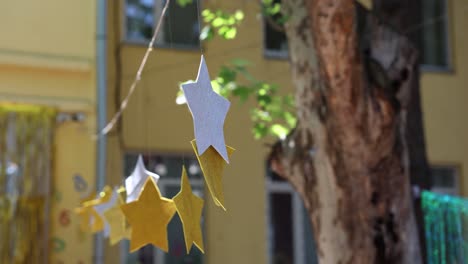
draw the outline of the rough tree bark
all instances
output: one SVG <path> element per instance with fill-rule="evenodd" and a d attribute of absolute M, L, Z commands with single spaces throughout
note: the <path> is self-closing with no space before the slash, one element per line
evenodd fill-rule
<path fill-rule="evenodd" d="M 308 211 L 313 226 L 319 263 L 422 263 L 410 191 L 408 147 L 405 138 L 407 111 L 416 77 L 417 53 L 407 39 L 390 29 L 350 0 L 283 0 L 283 10 L 290 18 L 285 28 L 288 39 L 293 80 L 296 90 L 298 125 L 287 139 L 275 145 L 270 156 L 270 163 L 274 171 L 288 180 L 301 196 Z"/>

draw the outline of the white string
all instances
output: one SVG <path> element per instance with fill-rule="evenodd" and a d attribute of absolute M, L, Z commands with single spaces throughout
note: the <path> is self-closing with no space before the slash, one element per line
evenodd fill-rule
<path fill-rule="evenodd" d="M 198 21 L 198 36 L 200 51 L 200 52 L 203 56 L 203 50 L 201 38 L 202 28 L 201 24 L 202 22 L 200 16 L 200 12 L 201 12 L 199 4 L 199 0 L 195 0 L 196 2 L 197 11 Z"/>
<path fill-rule="evenodd" d="M 114 115 L 110 121 L 96 136 L 103 136 L 110 132 L 121 116 L 123 112 L 126 108 L 131 97 L 136 89 L 137 85 L 141 81 L 141 76 L 147 62 L 149 55 L 153 49 L 154 44 L 159 33 L 162 22 L 169 5 L 170 1 L 171 0 L 167 0 L 158 21 L 157 25 L 150 42 L 149 41 L 148 47 L 145 53 L 141 63 L 134 79 L 131 85 L 128 93 L 122 102 L 118 111 Z"/>

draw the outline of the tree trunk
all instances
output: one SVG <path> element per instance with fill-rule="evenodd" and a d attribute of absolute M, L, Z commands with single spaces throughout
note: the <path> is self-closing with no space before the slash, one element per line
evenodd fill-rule
<path fill-rule="evenodd" d="M 417 76 L 414 71 L 417 60 L 417 53 L 406 38 L 392 31 L 350 0 L 283 0 L 283 11 L 290 18 L 285 28 L 288 39 L 293 80 L 296 87 L 296 97 L 298 120 L 297 128 L 283 141 L 276 144 L 269 159 L 274 171 L 288 180 L 302 197 L 311 219 L 320 263 L 421 263 L 420 250 L 410 191 L 408 150 L 405 138 L 407 110 L 410 100 L 411 90 Z"/>

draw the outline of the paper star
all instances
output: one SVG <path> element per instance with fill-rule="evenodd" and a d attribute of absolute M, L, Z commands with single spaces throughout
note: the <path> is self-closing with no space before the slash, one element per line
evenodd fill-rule
<path fill-rule="evenodd" d="M 173 199 L 175 205 L 178 213 L 182 222 L 187 253 L 189 255 L 193 243 L 204 253 L 203 237 L 200 224 L 202 212 L 204 201 L 200 198 L 192 193 L 192 191 L 189 180 L 186 173 L 185 166 L 182 170 L 181 185 L 181 190 Z"/>
<path fill-rule="evenodd" d="M 156 184 L 160 177 L 160 176 L 147 170 L 146 169 L 141 155 L 139 155 L 135 168 L 131 175 L 125 180 L 125 186 L 127 194 L 126 202 L 128 203 L 136 200 L 142 189 L 148 177 L 151 177 L 155 182 Z"/>
<path fill-rule="evenodd" d="M 212 88 L 208 70 L 203 56 L 202 55 L 196 82 L 182 84 L 182 88 L 189 108 L 192 114 L 194 124 L 195 138 L 197 141 L 198 152 L 202 155 L 211 145 L 220 154 L 227 163 L 229 163 L 228 155 L 225 143 L 223 128 L 226 115 L 230 106 L 230 102 L 221 96 L 214 92 Z"/>
<path fill-rule="evenodd" d="M 122 205 L 121 208 L 132 229 L 130 243 L 130 253 L 150 243 L 167 252 L 168 250 L 167 226 L 174 215 L 176 210 L 175 206 L 172 200 L 162 197 L 156 184 L 152 178 L 148 178 L 140 195 L 136 201 Z"/>
<path fill-rule="evenodd" d="M 83 206 L 75 209 L 75 213 L 79 216 L 80 220 L 80 227 L 82 231 L 86 232 L 90 232 L 94 233 L 102 231 L 104 228 L 104 221 L 94 209 L 93 206 L 89 205 L 85 205 Z"/>
<path fill-rule="evenodd" d="M 224 195 L 222 182 L 223 172 L 226 163 L 218 154 L 214 148 L 210 147 L 204 154 L 200 155 L 197 150 L 197 141 L 192 139 L 191 143 L 198 160 L 204 176 L 207 185 L 213 199 L 216 205 L 221 207 L 222 209 L 226 211 L 224 204 Z M 229 157 L 236 150 L 226 145 L 227 150 Z"/>
<path fill-rule="evenodd" d="M 115 245 L 118 242 L 123 239 L 130 239 L 131 228 L 127 226 L 125 216 L 122 211 L 121 207 L 124 203 L 124 198 L 120 196 L 120 192 L 116 191 L 117 197 L 116 202 L 113 207 L 109 208 L 108 210 L 104 211 L 104 217 L 108 224 L 110 228 L 109 239 L 111 245 Z"/>
<path fill-rule="evenodd" d="M 95 211 L 97 212 L 102 219 L 104 219 L 104 212 L 113 207 L 114 207 L 117 202 L 118 198 L 119 194 L 118 196 L 117 190 L 113 190 L 109 187 L 105 188 L 106 189 L 102 191 L 100 195 L 101 196 L 98 200 L 98 201 L 94 206 Z M 109 237 L 110 227 L 107 221 L 104 221 L 104 237 Z"/>
<path fill-rule="evenodd" d="M 94 195 L 90 196 L 86 198 L 81 201 L 81 207 L 73 209 L 78 216 L 80 220 L 80 229 L 84 232 L 93 232 L 93 233 L 101 231 L 104 229 L 104 221 L 95 210 L 93 207 L 95 201 L 94 199 Z"/>

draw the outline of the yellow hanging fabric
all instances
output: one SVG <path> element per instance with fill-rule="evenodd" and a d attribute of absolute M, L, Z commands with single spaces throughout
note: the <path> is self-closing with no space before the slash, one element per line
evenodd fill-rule
<path fill-rule="evenodd" d="M 55 120 L 55 110 L 45 107 L 14 104 L 0 104 L 0 238 L 0 263 L 48 263 L 48 215 L 51 172 L 52 150 L 52 137 Z"/>

